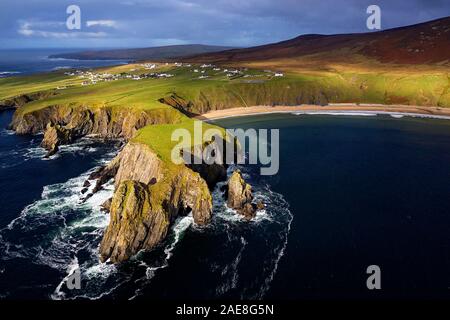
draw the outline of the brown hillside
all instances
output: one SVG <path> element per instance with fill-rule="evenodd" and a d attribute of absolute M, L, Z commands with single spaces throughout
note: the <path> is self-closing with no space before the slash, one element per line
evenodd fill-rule
<path fill-rule="evenodd" d="M 230 63 L 253 62 L 268 60 L 300 58 L 307 56 L 313 60 L 344 61 L 352 60 L 352 55 L 366 56 L 384 63 L 413 64 L 445 64 L 450 62 L 450 17 L 444 18 L 419 24 L 376 32 L 353 34 L 325 35 L 303 35 L 296 38 L 278 43 L 243 49 L 237 49 L 214 53 L 192 56 L 184 60 L 191 61 L 222 63 Z"/>

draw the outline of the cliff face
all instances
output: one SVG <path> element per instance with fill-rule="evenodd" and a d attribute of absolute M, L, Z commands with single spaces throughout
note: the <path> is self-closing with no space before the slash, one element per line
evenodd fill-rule
<path fill-rule="evenodd" d="M 313 83 L 292 81 L 287 83 L 283 82 L 277 83 L 266 82 L 242 83 L 237 82 L 230 85 L 227 89 L 221 90 L 206 87 L 195 94 L 185 93 L 181 90 L 177 93 L 172 93 L 158 100 L 180 111 L 189 116 L 198 115 L 214 110 L 219 110 L 237 107 L 242 107 L 264 105 L 268 106 L 277 105 L 298 105 L 302 104 L 321 105 L 325 105 L 332 101 L 339 101 L 346 98 L 338 88 L 330 84 L 317 85 Z M 360 96 L 355 96 L 357 102 Z M 342 83 L 343 86 L 347 84 Z"/>
<path fill-rule="evenodd" d="M 31 112 L 24 113 L 19 110 L 15 112 L 13 119 L 10 127 L 19 134 L 35 134 L 44 131 L 44 139 L 41 145 L 49 151 L 48 155 L 54 154 L 60 145 L 66 144 L 70 143 L 79 138 L 88 135 L 96 135 L 103 138 L 123 138 L 128 140 L 134 136 L 137 130 L 147 125 L 166 123 L 176 123 L 178 118 L 177 111 L 172 109 L 150 110 L 146 111 L 129 108 L 114 109 L 109 107 L 100 107 L 94 108 L 86 107 L 51 106 Z"/>
<path fill-rule="evenodd" d="M 49 123 L 53 125 L 57 124 L 67 130 L 72 131 L 72 135 L 78 137 L 90 134 L 98 135 L 107 138 L 121 138 L 130 139 L 135 133 L 139 129 L 147 125 L 153 124 L 170 123 L 174 121 L 176 111 L 168 109 L 166 110 L 150 110 L 146 111 L 129 108 L 114 109 L 110 107 L 99 107 L 97 108 L 87 107 L 50 106 L 45 108 L 25 113 L 19 112 L 15 113 L 10 127 L 19 134 L 35 134 L 44 131 Z"/>
<path fill-rule="evenodd" d="M 49 151 L 47 157 L 51 156 L 57 152 L 60 145 L 63 144 L 67 144 L 71 143 L 74 139 L 71 130 L 66 129 L 57 124 L 55 125 L 48 123 L 47 127 L 45 131 L 43 140 L 41 146 Z"/>
<path fill-rule="evenodd" d="M 109 260 L 114 263 L 126 260 L 143 249 L 151 249 L 161 242 L 166 236 L 170 226 L 178 216 L 187 215 L 191 210 L 195 222 L 199 225 L 205 225 L 210 221 L 212 212 L 212 198 L 206 182 L 199 174 L 183 165 L 177 166 L 176 170 L 170 169 L 155 154 L 150 148 L 145 145 L 137 143 L 128 143 L 116 158 L 103 170 L 103 174 L 115 173 L 115 180 L 116 190 L 113 197 L 110 209 L 111 221 L 105 232 L 100 248 L 100 257 L 101 261 Z"/>
<path fill-rule="evenodd" d="M 57 93 L 53 91 L 42 91 L 44 92 L 39 92 L 27 94 L 20 95 L 15 97 L 0 101 L 0 111 L 2 110 L 9 109 L 18 108 L 32 101 L 43 99 L 56 95 Z"/>

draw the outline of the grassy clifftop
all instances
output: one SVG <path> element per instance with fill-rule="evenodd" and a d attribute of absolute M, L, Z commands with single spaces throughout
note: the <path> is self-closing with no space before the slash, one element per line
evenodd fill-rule
<path fill-rule="evenodd" d="M 169 78 L 150 78 L 135 80 L 126 78 L 115 81 L 96 82 L 96 84 L 82 85 L 87 80 L 74 76 L 68 76 L 61 72 L 33 76 L 0 79 L 0 102 L 22 95 L 39 92 L 53 92 L 49 97 L 29 102 L 18 112 L 27 113 L 51 106 L 87 106 L 91 108 L 107 107 L 114 108 L 131 108 L 139 110 L 154 110 L 168 108 L 161 100 L 174 95 L 179 99 L 175 102 L 181 109 L 198 114 L 212 110 L 259 105 L 325 104 L 329 102 L 379 103 L 450 107 L 449 75 L 446 68 L 421 69 L 417 68 L 376 68 L 372 70 L 348 67 L 324 70 L 302 69 L 284 73 L 282 77 L 274 77 L 275 71 L 270 72 L 259 69 L 242 69 L 241 73 L 231 76 L 226 75 L 235 68 L 222 67 L 219 71 L 214 71 L 212 67 L 202 69 L 197 65 L 179 67 L 162 65 L 155 70 L 146 70 L 138 65 L 128 65 L 119 67 L 96 69 L 93 73 L 126 74 L 136 76 L 150 72 L 165 73 L 173 76 Z"/>

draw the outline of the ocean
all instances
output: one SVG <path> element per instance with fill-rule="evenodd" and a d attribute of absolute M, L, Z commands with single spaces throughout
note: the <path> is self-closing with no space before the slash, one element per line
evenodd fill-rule
<path fill-rule="evenodd" d="M 11 111 L 0 112 L 0 262 L 0 298 L 5 299 L 219 299 L 264 299 L 385 298 L 449 298 L 450 276 L 448 272 L 450 265 L 450 120 L 390 116 L 274 114 L 216 120 L 217 124 L 230 128 L 280 128 L 280 172 L 274 176 L 259 176 L 259 167 L 249 166 L 239 167 L 253 187 L 256 198 L 264 201 L 267 206 L 251 223 L 244 221 L 225 205 L 219 185 L 214 191 L 214 218 L 209 226 L 201 228 L 195 225 L 190 215 L 177 220 L 165 242 L 151 252 L 142 252 L 129 261 L 118 266 L 98 263 L 98 245 L 110 218 L 99 210 L 99 205 L 113 194 L 112 184 L 85 202 L 81 193 L 84 182 L 93 170 L 113 158 L 120 146 L 120 142 L 105 143 L 87 138 L 63 148 L 60 153 L 47 160 L 41 158 L 45 153 L 39 146 L 42 136 L 18 136 L 5 129 L 13 116 Z M 368 291 L 366 285 L 366 267 L 377 264 L 381 270 L 382 290 Z M 62 282 L 77 267 L 81 272 L 81 289 L 68 290 Z"/>
<path fill-rule="evenodd" d="M 126 61 L 120 60 L 82 60 L 60 59 L 49 59 L 48 56 L 54 54 L 78 51 L 83 51 L 83 49 L 71 49 L 64 48 L 60 49 L 6 49 L 0 50 L 0 78 L 21 75 L 25 75 L 42 72 L 56 71 L 56 70 L 72 68 L 88 68 L 113 65 L 126 63 Z"/>

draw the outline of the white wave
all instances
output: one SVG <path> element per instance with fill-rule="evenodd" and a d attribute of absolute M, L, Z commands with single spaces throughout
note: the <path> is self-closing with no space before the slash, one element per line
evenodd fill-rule
<path fill-rule="evenodd" d="M 194 224 L 194 220 L 192 214 L 193 213 L 191 213 L 186 216 L 177 218 L 172 228 L 173 237 L 169 245 L 165 248 L 164 253 L 166 254 L 165 259 L 166 263 L 173 255 L 173 251 L 176 247 L 176 246 L 183 237 L 185 232 L 188 228 Z"/>
<path fill-rule="evenodd" d="M 222 269 L 221 274 L 225 279 L 224 283 L 223 283 L 216 288 L 216 294 L 220 296 L 231 290 L 236 288 L 238 284 L 239 276 L 238 270 L 238 266 L 242 258 L 243 253 L 248 243 L 244 238 L 245 237 L 240 237 L 241 247 L 237 254 L 235 258 L 230 265 L 226 266 Z M 226 278 L 227 274 L 231 274 L 230 278 Z"/>
<path fill-rule="evenodd" d="M 330 112 L 324 111 L 316 111 L 318 112 L 312 111 L 307 111 L 303 112 L 299 111 L 300 112 L 295 112 L 291 114 L 298 115 L 321 115 L 340 116 L 374 116 L 378 115 L 376 113 L 368 112 L 358 112 L 338 111 L 328 111 Z"/>
<path fill-rule="evenodd" d="M 41 147 L 30 147 L 32 148 L 27 148 L 24 153 L 23 156 L 25 160 L 37 159 L 38 158 L 43 159 L 44 157 L 47 153 L 45 149 Z"/>
<path fill-rule="evenodd" d="M 211 268 L 221 273 L 222 281 L 216 288 L 216 296 L 220 297 L 233 289 L 239 290 L 242 299 L 262 299 L 268 290 L 278 269 L 278 265 L 288 245 L 288 238 L 293 218 L 287 203 L 281 195 L 272 191 L 268 185 L 261 185 L 256 182 L 252 183 L 253 187 L 253 193 L 255 201 L 262 201 L 265 205 L 264 210 L 258 210 L 255 218 L 248 221 L 235 211 L 227 207 L 224 194 L 221 190 L 225 182 L 219 183 L 213 191 L 213 208 L 214 214 L 212 226 L 216 232 L 225 232 L 228 239 L 227 248 L 235 250 L 239 249 L 234 260 L 225 264 L 219 260 L 213 263 Z M 266 255 L 261 257 L 262 261 L 255 271 L 255 279 L 242 279 L 238 284 L 239 274 L 237 266 L 246 255 L 246 250 L 250 250 L 254 247 L 267 246 L 265 250 Z M 238 167 L 248 180 L 252 176 L 242 167 L 233 166 L 227 171 L 228 178 Z M 269 242 L 266 242 L 267 230 L 271 233 Z M 243 234 L 241 230 L 247 230 L 249 236 Z"/>
<path fill-rule="evenodd" d="M 75 271 L 79 270 L 78 258 L 74 258 L 71 263 L 67 266 L 67 275 L 58 285 L 54 292 L 51 296 L 51 299 L 56 300 L 61 300 L 65 298 L 65 293 L 61 290 L 63 286 L 64 285 L 65 285 L 68 279 L 73 275 Z"/>
<path fill-rule="evenodd" d="M 52 70 L 58 71 L 56 70 L 63 70 L 70 69 L 73 67 L 69 66 L 56 66 L 58 67 L 54 67 Z"/>
<path fill-rule="evenodd" d="M 150 265 L 146 262 L 142 260 L 139 260 L 139 265 L 146 268 L 145 273 L 145 278 L 137 280 L 136 283 L 148 283 L 155 276 L 157 271 L 161 269 L 167 268 L 169 265 L 169 261 L 173 255 L 173 251 L 176 247 L 183 237 L 185 233 L 188 228 L 194 225 L 194 220 L 191 212 L 186 216 L 181 217 L 177 218 L 174 224 L 171 229 L 172 235 L 169 235 L 169 240 L 164 251 L 165 256 L 162 263 L 155 265 Z M 142 294 L 142 289 L 138 288 L 135 292 L 133 296 L 128 299 L 133 300 Z"/>
<path fill-rule="evenodd" d="M 3 129 L 0 132 L 0 136 L 6 136 L 13 135 L 16 133 L 13 130 Z"/>
<path fill-rule="evenodd" d="M 266 220 L 270 221 L 271 217 L 265 209 L 257 211 L 255 217 L 250 221 L 246 220 L 244 216 L 240 214 L 234 209 L 228 207 L 225 198 L 225 193 L 221 190 L 226 184 L 226 182 L 219 182 L 216 186 L 212 193 L 213 201 L 213 206 L 214 218 L 230 222 L 237 223 L 257 223 Z M 262 191 L 257 191 L 253 194 L 255 202 L 261 200 L 264 204 L 268 200 Z M 250 175 L 246 173 L 241 174 L 247 179 Z M 230 173 L 228 170 L 228 177 L 234 170 L 233 168 Z"/>
<path fill-rule="evenodd" d="M 287 218 L 285 224 L 285 229 L 281 232 L 283 232 L 282 236 L 284 240 L 280 246 L 273 251 L 276 253 L 276 258 L 272 261 L 272 265 L 269 269 L 270 271 L 266 277 L 258 295 L 254 298 L 263 299 L 264 296 L 270 288 L 271 283 L 278 269 L 278 266 L 281 259 L 283 257 L 288 244 L 288 237 L 291 229 L 291 225 L 293 220 L 293 216 L 289 209 L 285 206 L 285 217 Z M 280 200 L 284 200 L 282 196 L 273 192 L 269 190 L 271 196 Z"/>
<path fill-rule="evenodd" d="M 450 116 L 433 115 L 429 114 L 406 113 L 400 113 L 382 112 L 378 112 L 378 114 L 384 114 L 399 118 L 404 117 L 422 118 L 427 119 L 433 119 L 450 120 Z"/>
<path fill-rule="evenodd" d="M 85 137 L 73 144 L 60 146 L 58 152 L 50 157 L 46 158 L 47 151 L 38 145 L 34 139 L 27 143 L 16 146 L 13 150 L 9 150 L 6 152 L 1 152 L 0 156 L 5 157 L 15 156 L 19 159 L 13 162 L 9 161 L 1 164 L 0 167 L 4 169 L 6 168 L 15 167 L 24 163 L 25 162 L 38 159 L 44 161 L 49 161 L 54 160 L 66 154 L 77 153 L 83 153 L 81 154 L 97 152 L 98 148 L 91 146 L 97 141 L 94 139 Z M 104 164 L 108 162 L 110 158 L 116 154 L 115 152 L 111 152 L 99 159 L 99 164 Z M 7 135 L 14 134 L 14 132 L 3 130 L 0 135 Z"/>
<path fill-rule="evenodd" d="M 9 224 L 7 229 L 24 236 L 31 235 L 44 227 L 49 231 L 45 234 L 39 234 L 39 239 L 34 244 L 22 243 L 9 243 L 2 240 L 2 231 L 0 231 L 0 244 L 7 249 L 5 254 L 10 258 L 19 256 L 31 259 L 35 263 L 46 265 L 58 270 L 65 275 L 52 294 L 51 299 L 77 299 L 82 298 L 95 300 L 107 297 L 126 283 L 132 281 L 136 289 L 130 300 L 140 296 L 144 289 L 155 276 L 159 270 L 167 267 L 186 231 L 192 226 L 194 231 L 203 232 L 203 228 L 195 228 L 194 220 L 191 214 L 176 220 L 163 247 L 156 250 L 156 254 L 161 254 L 160 259 L 147 262 L 144 255 L 138 256 L 130 262 L 138 268 L 136 273 L 122 274 L 114 264 L 100 263 L 98 257 L 98 246 L 105 228 L 109 222 L 109 215 L 100 212 L 99 205 L 112 196 L 113 190 L 112 182 L 84 202 L 81 192 L 84 183 L 93 169 L 77 177 L 65 182 L 44 187 L 41 198 L 25 208 L 20 215 Z M 263 297 L 269 288 L 285 250 L 292 217 L 281 195 L 272 192 L 267 187 L 255 185 L 254 196 L 266 203 L 266 208 L 257 212 L 256 218 L 250 222 L 245 221 L 240 215 L 226 207 L 219 185 L 214 191 L 214 216 L 211 228 L 215 232 L 225 232 L 231 242 L 222 244 L 227 248 L 237 241 L 239 246 L 229 262 L 210 261 L 212 265 L 217 265 L 219 272 L 226 270 L 223 280 L 216 291 L 218 295 L 237 289 L 246 284 L 246 279 L 240 278 L 239 267 L 244 261 L 247 250 L 251 250 L 250 245 L 270 244 L 259 237 L 264 235 L 263 229 L 269 226 L 274 226 L 278 229 L 260 265 L 261 271 L 255 271 L 257 288 L 245 291 L 245 297 Z M 82 290 L 68 290 L 64 285 L 76 266 L 82 275 Z M 249 229 L 257 235 L 256 239 L 249 239 L 244 234 L 240 234 L 242 228 Z M 92 180 L 89 190 L 96 184 Z"/>
<path fill-rule="evenodd" d="M 14 71 L 2 71 L 1 70 L 0 75 L 10 75 L 15 74 L 19 74 L 22 72 Z"/>
<path fill-rule="evenodd" d="M 450 116 L 438 115 L 425 114 L 413 113 L 404 113 L 384 111 L 301 111 L 291 112 L 287 112 L 296 115 L 319 115 L 342 116 L 369 116 L 388 115 L 395 118 L 411 117 L 418 118 L 438 119 L 445 120 L 450 120 Z"/>
<path fill-rule="evenodd" d="M 171 258 L 173 254 L 173 250 L 174 250 L 178 242 L 181 240 L 184 233 L 192 224 L 193 226 L 194 220 L 191 212 L 190 214 L 184 217 L 178 218 L 173 227 L 174 238 L 171 243 L 169 247 L 164 250 L 164 251 L 166 255 L 166 261 L 167 261 Z"/>
<path fill-rule="evenodd" d="M 29 259 L 34 263 L 48 266 L 62 272 L 73 270 L 75 260 L 84 277 L 96 279 L 92 283 L 103 283 L 102 279 L 107 279 L 109 274 L 114 273 L 115 267 L 100 263 L 98 257 L 98 246 L 104 229 L 109 223 L 109 215 L 101 212 L 100 205 L 113 195 L 113 186 L 112 181 L 104 186 L 103 189 L 84 201 L 85 195 L 81 193 L 84 187 L 84 183 L 92 172 L 98 168 L 94 168 L 65 182 L 44 186 L 40 199 L 25 207 L 19 215 L 0 231 L 0 242 L 2 249 L 2 259 L 24 258 Z M 53 299 L 72 299 L 75 292 L 63 292 L 66 288 L 62 285 L 67 279 L 67 275 L 56 288 L 51 297 Z M 106 290 L 98 284 L 94 289 L 89 284 L 85 291 L 82 287 L 82 293 L 90 291 L 88 295 L 99 296 Z M 109 153 L 106 157 L 102 157 L 98 162 L 105 162 L 111 159 L 116 153 Z M 14 233 L 14 240 L 10 240 L 4 235 Z M 95 181 L 90 181 L 90 192 L 95 187 Z M 83 251 L 83 260 L 79 260 L 78 253 Z"/>

